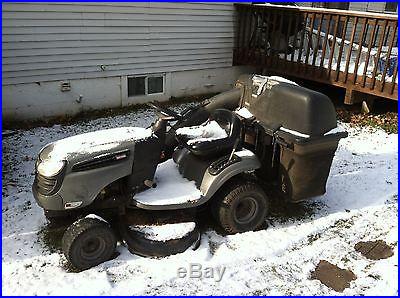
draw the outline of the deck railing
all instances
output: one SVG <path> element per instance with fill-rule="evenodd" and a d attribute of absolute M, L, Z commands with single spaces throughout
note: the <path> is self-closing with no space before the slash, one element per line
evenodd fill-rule
<path fill-rule="evenodd" d="M 381 14 L 328 9 L 267 5 L 235 4 L 237 13 L 236 42 L 234 52 L 234 65 L 253 65 L 268 72 L 308 79 L 331 84 L 346 88 L 346 102 L 351 104 L 354 100 L 354 91 L 393 99 L 397 99 L 397 61 L 398 51 L 397 30 L 398 24 L 397 15 Z"/>

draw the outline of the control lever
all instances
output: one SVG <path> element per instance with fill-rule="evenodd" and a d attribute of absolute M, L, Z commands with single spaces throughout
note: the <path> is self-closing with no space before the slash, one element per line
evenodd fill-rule
<path fill-rule="evenodd" d="M 237 138 L 234 144 L 232 151 L 228 160 L 229 163 L 231 161 L 236 150 L 239 144 L 240 140 L 240 138 Z"/>

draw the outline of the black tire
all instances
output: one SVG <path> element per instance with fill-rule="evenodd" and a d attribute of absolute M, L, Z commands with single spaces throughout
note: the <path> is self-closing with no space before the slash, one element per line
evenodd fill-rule
<path fill-rule="evenodd" d="M 269 200 L 262 188 L 253 182 L 245 182 L 243 183 L 230 183 L 219 192 L 214 199 L 211 207 L 214 218 L 226 233 L 232 234 L 250 231 L 253 231 L 262 225 L 265 220 L 266 216 L 269 211 Z"/>
<path fill-rule="evenodd" d="M 62 249 L 67 259 L 73 267 L 80 270 L 84 270 L 90 268 L 110 259 L 114 254 L 117 240 L 111 227 L 105 222 L 99 219 L 91 218 L 82 218 L 68 227 L 62 238 Z"/>

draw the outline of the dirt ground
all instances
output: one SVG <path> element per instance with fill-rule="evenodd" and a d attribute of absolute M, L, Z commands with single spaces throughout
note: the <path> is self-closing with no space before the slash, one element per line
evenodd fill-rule
<path fill-rule="evenodd" d="M 378 241 L 374 241 L 358 242 L 355 246 L 355 250 L 361 253 L 362 255 L 371 260 L 376 260 L 385 259 L 390 257 L 393 256 L 393 251 L 391 247 L 385 242 L 381 240 L 376 240 Z"/>
<path fill-rule="evenodd" d="M 337 266 L 332 264 L 325 260 L 321 260 L 318 264 L 315 270 L 311 273 L 311 277 L 319 280 L 325 285 L 333 289 L 338 292 L 343 292 L 346 287 L 347 289 L 350 285 L 350 282 L 357 278 L 355 274 L 351 270 L 342 269 Z"/>

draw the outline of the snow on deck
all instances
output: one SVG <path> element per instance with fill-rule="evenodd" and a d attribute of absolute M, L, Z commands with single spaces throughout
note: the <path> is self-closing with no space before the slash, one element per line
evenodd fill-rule
<path fill-rule="evenodd" d="M 380 81 L 383 74 L 379 72 L 382 67 L 383 62 L 376 62 L 381 59 L 387 59 L 387 53 L 382 52 L 377 60 L 377 48 L 371 50 L 371 56 L 367 65 L 366 57 L 368 52 L 368 48 L 362 46 L 362 54 L 359 62 L 357 65 L 357 76 L 363 76 L 365 70 L 367 77 L 372 78 L 375 65 L 375 63 L 381 63 L 378 67 L 378 71 L 376 78 Z M 307 58 L 307 51 L 306 48 L 300 51 L 297 48 L 294 52 L 295 62 L 300 55 L 300 61 L 307 64 L 312 65 L 314 57 L 314 51 L 309 51 L 308 61 Z M 345 49 L 342 54 L 342 58 L 339 65 L 338 62 L 338 57 L 334 56 L 331 62 L 331 68 L 334 72 L 339 68 L 340 72 L 345 72 L 347 64 L 346 59 L 347 53 Z M 329 63 L 330 57 L 328 48 L 322 62 L 322 54 L 323 50 L 319 48 L 316 52 L 315 63 L 316 67 L 320 65 L 324 68 L 329 69 Z M 347 70 L 349 74 L 354 74 L 356 69 L 356 65 L 358 50 L 358 45 L 354 44 L 353 49 L 350 55 L 349 65 Z M 395 61 L 397 61 L 397 48 L 392 48 L 392 56 L 390 56 L 391 61 L 391 65 L 388 69 L 385 79 L 386 82 L 393 82 L 393 70 L 395 66 Z M 280 53 L 279 57 L 288 61 L 291 61 L 292 54 Z M 336 43 L 338 44 L 334 47 L 338 48 L 341 42 L 341 39 L 337 38 Z M 329 35 L 329 39 L 333 39 L 333 35 Z M 396 83 L 398 83 L 398 78 L 396 78 Z M 346 48 L 349 47 L 348 43 Z"/>
<path fill-rule="evenodd" d="M 130 226 L 130 229 L 144 234 L 146 239 L 157 241 L 161 241 L 163 242 L 174 239 L 179 239 L 184 237 L 194 230 L 196 226 L 194 222 L 181 222 L 183 223 L 178 223 L 159 225 L 142 225 Z"/>
<path fill-rule="evenodd" d="M 119 257 L 80 273 L 68 273 L 63 265 L 65 260 L 60 251 L 49 245 L 49 235 L 42 209 L 35 204 L 31 191 L 35 159 L 40 148 L 49 142 L 79 133 L 112 127 L 135 125 L 146 127 L 154 120 L 154 112 L 149 109 L 141 109 L 125 115 L 102 118 L 68 126 L 39 127 L 24 131 L 20 130 L 2 140 L 3 156 L 2 223 L 2 290 L 4 295 L 184 295 L 339 295 L 316 280 L 310 279 L 310 273 L 321 259 L 353 271 L 357 278 L 343 294 L 348 295 L 397 295 L 398 265 L 398 213 L 397 199 L 398 151 L 397 134 L 389 135 L 380 130 L 348 128 L 349 137 L 340 141 L 327 184 L 327 194 L 311 202 L 297 205 L 286 212 L 279 209 L 267 218 L 268 227 L 259 231 L 227 236 L 221 236 L 212 229 L 204 230 L 200 246 L 196 251 L 190 250 L 180 254 L 159 259 L 144 258 L 130 254 L 124 246 L 118 246 Z M 381 239 L 394 246 L 394 256 L 384 260 L 370 261 L 354 251 L 354 246 L 356 242 Z M 203 268 L 227 268 L 220 283 L 212 278 L 178 278 L 178 268 L 189 270 L 189 264 L 201 264 Z"/>
<path fill-rule="evenodd" d="M 155 176 L 155 181 L 157 185 L 155 188 L 151 188 L 135 195 L 133 199 L 145 205 L 155 205 L 159 206 L 161 205 L 180 204 L 198 200 L 202 194 L 196 187 L 194 182 L 182 177 L 179 172 L 178 167 L 172 159 L 170 159 L 158 165 Z"/>

